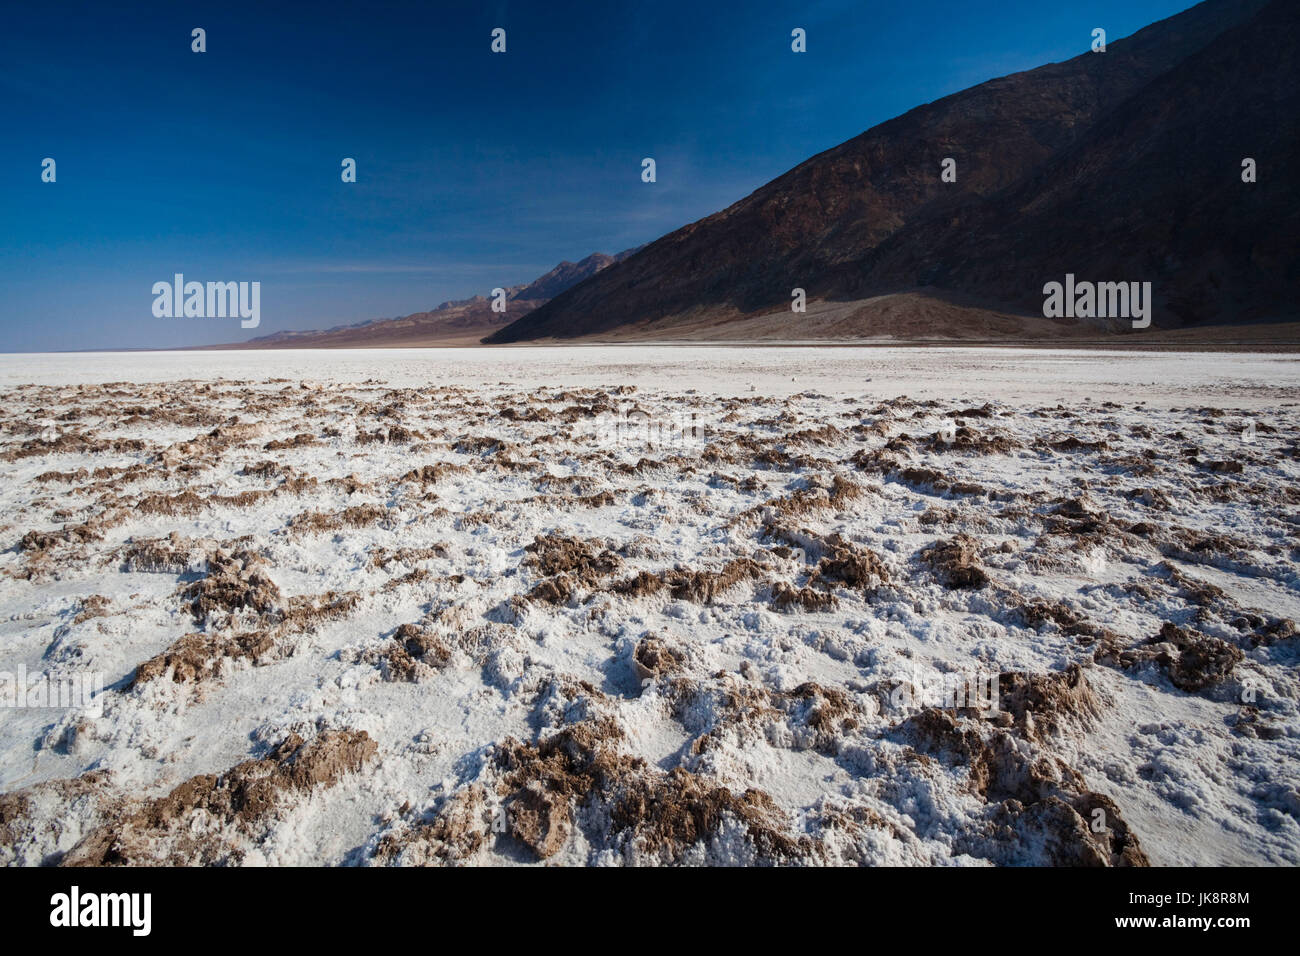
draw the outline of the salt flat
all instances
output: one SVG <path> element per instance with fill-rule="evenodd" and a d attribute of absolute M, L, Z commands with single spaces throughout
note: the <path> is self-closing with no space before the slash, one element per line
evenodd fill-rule
<path fill-rule="evenodd" d="M 418 863 L 1135 864 L 1300 863 L 1295 620 L 1300 613 L 1298 362 L 1284 355 L 936 349 L 590 347 L 574 349 L 0 355 L 0 671 L 59 681 L 97 672 L 106 688 L 89 710 L 0 706 L 0 860 L 11 863 Z"/>
<path fill-rule="evenodd" d="M 331 382 L 358 382 L 375 377 L 395 387 L 434 385 L 488 386 L 505 380 L 523 387 L 561 383 L 572 386 L 607 385 L 613 382 L 664 389 L 695 389 L 714 394 L 744 394 L 752 384 L 778 396 L 810 389 L 893 398 L 902 393 L 948 399 L 970 393 L 1015 400 L 1102 398 L 1107 390 L 1133 390 L 1132 400 L 1165 403 L 1211 392 L 1221 402 L 1239 407 L 1260 398 L 1295 398 L 1300 388 L 1300 356 L 1286 353 L 1143 352 L 1068 349 L 851 347 L 585 346 L 564 348 L 422 349 L 19 354 L 0 355 L 0 384 L 80 384 L 112 381 L 157 382 L 185 379 L 242 379 L 295 375 Z"/>

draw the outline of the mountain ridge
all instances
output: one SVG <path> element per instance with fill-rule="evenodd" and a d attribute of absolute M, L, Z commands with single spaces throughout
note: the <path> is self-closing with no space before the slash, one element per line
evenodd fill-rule
<path fill-rule="evenodd" d="M 670 338 L 675 325 L 786 312 L 792 333 L 801 327 L 789 304 L 793 287 L 805 288 L 810 301 L 852 302 L 919 289 L 931 296 L 976 296 L 1015 313 L 1032 315 L 1041 308 L 1043 283 L 1073 272 L 1105 280 L 1155 279 L 1158 285 L 1157 328 L 1219 320 L 1279 318 L 1297 289 L 1296 232 L 1296 190 L 1287 191 L 1287 169 L 1296 154 L 1295 89 L 1296 5 L 1266 0 L 1209 0 L 1091 53 L 988 81 L 905 112 L 803 162 L 728 207 L 649 243 L 629 259 L 577 284 L 527 315 L 483 338 L 489 344 L 657 329 Z M 1254 145 L 1265 145 L 1274 177 L 1241 197 L 1240 168 L 1222 169 L 1223 148 L 1255 153 Z M 1169 231 L 1170 206 L 1195 200 L 1216 217 L 1199 225 L 1193 244 Z M 1134 138 L 1135 159 L 1125 164 L 1105 136 L 1112 117 Z M 1266 141 L 1247 135 L 1228 107 L 1236 98 L 1254 124 L 1273 124 Z M 1207 267 L 1221 239 L 1238 248 L 1230 271 L 1221 277 Z M 1241 143 L 1215 146 L 1214 130 L 1226 124 L 1240 131 Z M 957 183 L 940 183 L 940 163 L 947 156 L 957 160 Z M 1091 204 L 1094 219 L 1076 232 L 1069 216 Z M 1182 265 L 1160 262 L 1162 244 L 1175 243 Z M 1091 162 L 1131 179 L 1103 180 L 1088 167 Z M 1171 152 L 1182 136 L 1197 152 L 1188 159 Z M 1141 127 L 1143 109 L 1165 119 L 1164 125 Z M 1183 178 L 1218 198 L 1198 200 Z M 1211 70 L 1217 89 L 1199 80 L 1196 69 Z M 1249 55 L 1260 46 L 1271 51 L 1271 63 Z M 1139 276 L 1116 270 L 1136 263 L 1146 271 Z M 1161 173 L 1177 177 L 1172 184 L 1151 181 Z M 888 331 L 864 325 L 859 336 Z M 1284 214 L 1276 234 L 1267 227 Z M 1251 262 L 1260 249 L 1268 263 Z M 1266 236 L 1251 243 L 1251 229 Z"/>
<path fill-rule="evenodd" d="M 490 297 L 479 295 L 465 299 L 444 301 L 431 310 L 396 317 L 371 319 L 321 330 L 288 330 L 254 338 L 243 342 L 204 347 L 217 349 L 415 347 L 424 345 L 453 343 L 464 344 L 476 343 L 485 331 L 501 327 L 532 310 L 573 285 L 625 259 L 640 247 L 636 247 L 613 255 L 595 252 L 577 262 L 563 261 L 533 281 L 505 288 L 507 307 L 506 313 L 493 312 Z"/>

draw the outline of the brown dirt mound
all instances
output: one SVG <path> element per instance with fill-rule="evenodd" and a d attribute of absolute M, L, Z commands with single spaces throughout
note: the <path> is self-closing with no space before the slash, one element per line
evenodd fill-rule
<path fill-rule="evenodd" d="M 814 584 L 820 581 L 838 581 L 850 587 L 866 591 L 891 581 L 888 569 L 880 555 L 864 546 L 854 544 L 837 533 L 819 542 L 824 553 L 810 582 Z"/>
<path fill-rule="evenodd" d="M 613 588 L 615 593 L 632 597 L 653 596 L 668 586 L 662 577 L 653 573 L 643 570 L 627 580 L 617 583 Z"/>
<path fill-rule="evenodd" d="M 949 589 L 969 588 L 974 589 L 982 588 L 989 583 L 988 575 L 978 562 L 978 541 L 961 532 L 948 541 L 940 541 L 922 550 L 920 554 L 922 560 L 931 565 L 941 582 Z"/>
<path fill-rule="evenodd" d="M 640 640 L 634 648 L 633 663 L 639 680 L 667 675 L 681 671 L 688 657 L 680 647 L 657 635 L 648 635 Z"/>
<path fill-rule="evenodd" d="M 642 759 L 618 754 L 616 745 L 622 734 L 612 722 L 599 718 L 566 727 L 535 745 L 508 741 L 497 757 L 505 773 L 500 791 L 507 796 L 511 833 L 544 860 L 562 848 L 572 828 L 575 807 L 598 804 L 607 811 L 608 827 L 602 843 L 651 854 L 661 863 L 678 863 L 687 850 L 710 839 L 728 819 L 738 821 L 759 858 L 772 862 L 809 856 L 815 851 L 808 837 L 793 838 L 785 833 L 786 820 L 768 795 L 752 788 L 738 796 L 678 767 L 667 773 L 649 768 Z"/>
<path fill-rule="evenodd" d="M 814 682 L 805 682 L 791 691 L 772 693 L 772 702 L 786 713 L 796 733 L 796 746 L 809 748 L 831 755 L 837 754 L 843 736 L 859 727 L 862 716 L 861 710 L 849 695 L 837 689 L 825 687 Z"/>
<path fill-rule="evenodd" d="M 778 581 L 771 588 L 771 605 L 778 610 L 785 611 L 795 608 L 800 608 L 806 611 L 834 610 L 838 605 L 838 599 L 832 593 L 807 586 L 796 588 L 786 582 Z"/>
<path fill-rule="evenodd" d="M 1102 704 L 1088 683 L 1081 666 L 1072 664 L 1063 671 L 1047 674 L 1003 673 L 999 678 L 999 708 L 1012 716 L 1020 733 L 1030 740 L 1041 740 L 1071 725 L 1086 727 L 1103 711 Z"/>
<path fill-rule="evenodd" d="M 891 471 L 891 477 L 910 487 L 922 490 L 928 489 L 938 493 L 947 493 L 957 495 L 988 495 L 988 489 L 978 483 L 951 480 L 943 473 L 931 468 L 910 466 Z"/>
<path fill-rule="evenodd" d="M 208 572 L 204 577 L 181 589 L 182 596 L 190 601 L 191 613 L 200 622 L 213 618 L 227 618 L 240 610 L 247 609 L 264 618 L 272 618 L 279 613 L 282 603 L 281 591 L 268 574 L 269 563 L 259 554 L 245 550 L 230 553 L 219 549 L 208 556 Z"/>
<path fill-rule="evenodd" d="M 380 666 L 386 680 L 413 682 L 418 681 L 428 668 L 438 669 L 444 667 L 451 660 L 452 650 L 441 637 L 415 624 L 407 623 L 397 628 L 393 636 L 376 655 L 376 661 Z"/>
<path fill-rule="evenodd" d="M 1092 442 L 1086 441 L 1073 435 L 1059 441 L 1051 442 L 1040 440 L 1035 443 L 1035 448 L 1039 450 L 1051 449 L 1057 451 L 1084 451 L 1091 452 L 1104 451 L 1109 448 L 1109 444 L 1103 440 Z"/>
<path fill-rule="evenodd" d="M 665 863 L 678 862 L 686 850 L 699 843 L 708 841 L 729 818 L 740 822 L 759 859 L 771 862 L 786 862 L 813 857 L 817 850 L 809 836 L 789 836 L 787 820 L 770 796 L 761 790 L 750 788 L 738 795 L 724 787 L 711 786 L 701 778 L 680 768 L 675 768 L 665 777 L 639 776 L 632 778 L 610 803 L 610 819 L 614 831 Z"/>
<path fill-rule="evenodd" d="M 1040 864 L 1079 866 L 1148 866 L 1149 861 L 1112 800 L 1087 789 L 1082 775 L 1056 758 L 1025 751 L 1011 732 L 966 720 L 932 707 L 898 725 L 897 733 L 919 753 L 935 756 L 947 763 L 968 767 L 971 790 L 994 807 L 993 818 L 1014 859 L 1025 860 L 1025 850 L 1037 845 Z M 1099 819 L 1103 826 L 1093 829 Z"/>
<path fill-rule="evenodd" d="M 24 534 L 19 544 L 19 550 L 30 552 L 44 552 L 63 544 L 76 544 L 102 540 L 102 534 L 85 525 L 79 526 L 68 526 L 59 531 L 30 531 Z"/>
<path fill-rule="evenodd" d="M 1080 535 L 1093 535 L 1109 531 L 1111 526 L 1108 517 L 1092 509 L 1088 500 L 1080 497 L 1062 500 L 1048 511 L 1045 521 L 1048 533 Z"/>
<path fill-rule="evenodd" d="M 828 510 L 841 511 L 854 501 L 862 498 L 866 491 L 862 486 L 840 475 L 833 475 L 829 483 L 817 476 L 810 476 L 806 487 L 798 490 L 786 497 L 773 499 L 765 504 L 770 508 L 773 516 L 800 516 Z"/>
<path fill-rule="evenodd" d="M 366 732 L 349 730 L 325 731 L 309 743 L 293 733 L 264 758 L 247 760 L 219 775 L 204 774 L 188 779 L 164 797 L 146 802 L 137 811 L 91 831 L 65 856 L 63 866 L 186 865 L 238 862 L 245 852 L 239 844 L 259 842 L 271 818 L 294 798 L 311 792 L 316 786 L 331 787 L 345 774 L 356 772 L 377 754 L 377 745 Z M 196 824 L 195 815 L 201 812 L 202 826 Z"/>
<path fill-rule="evenodd" d="M 123 550 L 123 560 L 127 570 L 181 574 L 205 564 L 213 543 L 184 537 L 173 530 L 166 539 L 155 538 L 131 539 Z"/>
<path fill-rule="evenodd" d="M 762 577 L 765 569 L 751 558 L 740 558 L 727 562 L 719 571 L 678 569 L 665 573 L 665 579 L 670 587 L 674 598 L 704 604 L 712 603 L 717 597 L 738 584 Z"/>
<path fill-rule="evenodd" d="M 565 604 L 581 589 L 598 589 L 605 577 L 617 571 L 623 563 L 618 555 L 601 544 L 561 535 L 538 535 L 524 550 L 532 555 L 524 561 L 524 566 L 535 568 L 547 577 L 527 594 L 528 599 L 554 604 Z"/>
<path fill-rule="evenodd" d="M 18 791 L 0 794 L 0 865 L 14 865 L 22 860 L 21 854 L 25 846 L 38 842 L 48 845 L 77 825 L 83 811 L 91 829 L 109 815 L 120 811 L 121 799 L 111 794 L 108 785 L 112 775 L 108 770 L 94 770 L 72 779 L 58 779 L 36 784 Z M 61 809 L 56 813 L 41 812 L 40 807 L 52 803 Z M 56 861 L 51 857 L 40 860 L 43 866 Z"/>
<path fill-rule="evenodd" d="M 298 595 L 290 597 L 287 602 L 269 605 L 266 609 L 255 607 L 259 614 L 258 625 L 253 630 L 236 632 L 226 627 L 232 619 L 217 617 L 218 630 L 214 633 L 194 633 L 183 636 L 162 653 L 138 666 L 131 686 L 139 686 L 170 673 L 175 683 L 198 683 L 218 675 L 227 660 L 247 660 L 254 664 L 262 664 L 282 654 L 280 641 L 285 635 L 311 628 L 322 622 L 335 619 L 352 611 L 361 600 L 358 592 L 331 592 L 318 595 Z M 221 595 L 231 590 L 222 584 Z M 213 618 L 206 618 L 211 625 Z"/>
<path fill-rule="evenodd" d="M 350 507 L 336 513 L 305 512 L 294 517 L 288 526 L 298 533 L 321 533 L 345 529 L 375 526 L 390 529 L 393 525 L 393 516 L 388 508 L 377 503 Z"/>
<path fill-rule="evenodd" d="M 469 469 L 459 465 L 443 463 L 434 463 L 410 470 L 401 477 L 400 481 L 406 482 L 419 483 L 423 485 L 438 483 L 451 475 L 467 473 Z"/>
<path fill-rule="evenodd" d="M 377 843 L 373 856 L 378 861 L 384 863 L 402 862 L 417 865 L 428 863 L 456 864 L 469 862 L 487 843 L 490 822 L 485 813 L 487 792 L 481 785 L 473 784 L 450 796 L 432 819 L 418 822 L 412 826 L 403 824 L 384 834 Z"/>
<path fill-rule="evenodd" d="M 1021 443 L 999 432 L 983 434 L 963 425 L 956 428 L 949 438 L 945 438 L 941 433 L 934 433 L 926 438 L 922 446 L 929 451 L 938 453 L 947 452 L 958 452 L 981 455 L 996 454 L 1008 454 L 1023 447 Z"/>
<path fill-rule="evenodd" d="M 263 631 L 226 636 L 195 633 L 185 635 L 173 643 L 167 650 L 137 666 L 131 685 L 136 687 L 170 674 L 173 682 L 180 683 L 198 683 L 217 675 L 225 661 L 246 659 L 254 663 L 261 663 L 271 651 L 274 641 L 269 633 Z"/>
<path fill-rule="evenodd" d="M 1129 668 L 1153 661 L 1164 669 L 1173 685 L 1183 691 L 1196 692 L 1226 681 L 1244 655 L 1240 649 L 1216 637 L 1186 630 L 1166 621 L 1157 635 L 1134 647 L 1120 651 L 1111 646 L 1100 648 L 1095 655 L 1099 662 Z"/>

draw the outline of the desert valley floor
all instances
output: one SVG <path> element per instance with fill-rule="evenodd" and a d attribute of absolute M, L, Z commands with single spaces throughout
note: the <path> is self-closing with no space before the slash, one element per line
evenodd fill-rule
<path fill-rule="evenodd" d="M 1300 864 L 1300 740 L 1296 621 L 1300 616 L 1300 363 L 1294 355 L 940 349 L 588 347 L 405 351 L 0 355 L 0 684 L 100 673 L 105 690 L 87 710 L 0 706 L 0 863 L 17 864 L 1011 864 Z"/>

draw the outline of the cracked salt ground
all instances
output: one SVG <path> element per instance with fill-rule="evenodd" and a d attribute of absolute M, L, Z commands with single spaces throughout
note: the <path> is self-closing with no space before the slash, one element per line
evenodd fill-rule
<path fill-rule="evenodd" d="M 104 672 L 103 716 L 0 708 L 0 860 L 24 863 L 350 863 L 1207 864 L 1300 862 L 1295 618 L 1300 606 L 1295 364 L 1283 357 L 918 351 L 787 350 L 736 368 L 730 350 L 582 349 L 540 381 L 519 349 L 449 364 L 435 353 L 313 355 L 310 375 L 252 374 L 179 356 L 57 357 L 0 368 L 5 387 L 0 448 L 0 647 L 5 668 L 60 675 L 90 668 Z M 597 420 L 632 402 L 657 421 L 693 413 L 707 424 L 703 443 L 688 447 L 601 444 Z M 996 714 L 897 697 L 901 683 L 990 674 L 1001 692 Z M 999 383 L 991 376 L 1014 358 L 1018 372 Z M 1255 441 L 1240 440 L 1241 418 L 1255 422 Z"/>

